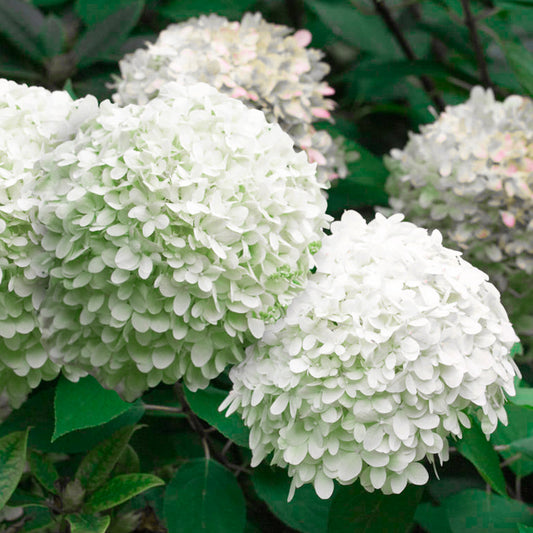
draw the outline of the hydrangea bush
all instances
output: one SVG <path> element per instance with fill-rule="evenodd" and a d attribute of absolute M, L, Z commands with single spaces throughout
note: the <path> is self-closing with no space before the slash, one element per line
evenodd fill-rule
<path fill-rule="evenodd" d="M 119 389 L 128 400 L 161 382 L 172 384 L 182 378 L 191 390 L 206 386 L 229 365 L 243 359 L 243 342 L 262 336 L 265 322 L 273 321 L 302 288 L 312 263 L 312 253 L 328 221 L 325 198 L 315 176 L 315 165 L 309 164 L 304 153 L 294 153 L 290 137 L 277 125 L 268 123 L 262 114 L 204 84 L 185 86 L 170 82 L 148 104 L 120 107 L 106 100 L 92 119 L 85 121 L 74 139 L 59 146 L 45 164 L 48 173 L 39 193 L 43 199 L 38 214 L 42 235 L 42 247 L 55 258 L 50 270 L 50 283 L 40 314 L 45 341 L 53 359 L 63 365 L 63 370 L 73 381 L 90 371 L 106 386 Z"/>
<path fill-rule="evenodd" d="M 297 148 L 307 152 L 310 162 L 318 163 L 318 179 L 326 183 L 333 179 L 347 175 L 341 138 L 335 140 L 325 131 L 317 131 L 312 125 L 316 120 L 330 119 L 334 102 L 328 98 L 335 92 L 323 79 L 330 67 L 321 60 L 324 53 L 306 46 L 311 42 L 311 33 L 304 29 L 294 33 L 286 26 L 266 22 L 259 14 L 246 13 L 241 21 L 231 22 L 217 15 L 203 16 L 170 26 L 160 34 L 156 42 L 125 56 L 120 62 L 121 76 L 115 83 L 115 101 L 123 105 L 130 103 L 143 104 L 156 96 L 164 83 L 175 80 L 183 83 L 206 82 L 223 92 L 241 100 L 248 106 L 262 110 L 269 121 L 278 123 L 291 135 Z"/>
<path fill-rule="evenodd" d="M 424 227 L 440 229 L 449 245 L 464 251 L 466 258 L 487 272 L 502 291 L 510 287 L 511 291 L 503 296 L 510 312 L 523 301 L 528 302 L 518 315 L 533 314 L 533 185 L 533 101 L 529 98 L 513 95 L 500 102 L 495 100 L 492 91 L 477 87 L 472 90 L 469 100 L 463 104 L 447 107 L 434 123 L 421 127 L 420 134 L 412 134 L 404 150 L 394 149 L 388 162 L 391 173 L 387 186 L 393 211 L 404 213 L 409 220 Z"/>
<path fill-rule="evenodd" d="M 39 243 L 30 219 L 30 214 L 36 203 L 32 190 L 41 174 L 40 162 L 44 156 L 72 134 L 82 116 L 81 105 L 73 103 L 72 98 L 65 92 L 51 92 L 43 88 L 20 85 L 12 81 L 0 79 L 0 390 L 12 405 L 18 407 L 28 392 L 39 384 L 41 379 L 50 380 L 58 375 L 58 366 L 49 359 L 42 345 L 37 315 L 46 288 L 47 262 Z"/>
<path fill-rule="evenodd" d="M 464 428 L 470 427 L 472 417 L 477 418 L 485 435 L 493 433 L 499 420 L 506 422 L 505 393 L 514 395 L 514 377 L 520 373 L 508 353 L 517 339 L 500 301 L 499 294 L 485 274 L 462 259 L 460 253 L 443 247 L 440 232 L 429 233 L 395 215 L 387 219 L 379 214 L 368 225 L 357 212 L 348 211 L 332 227 L 316 257 L 316 269 L 303 292 L 289 306 L 286 317 L 267 327 L 262 339 L 247 349 L 247 359 L 230 371 L 233 389 L 220 408 L 240 412 L 250 431 L 250 445 L 253 454 L 252 465 L 257 465 L 271 453 L 271 463 L 287 468 L 292 480 L 291 490 L 311 482 L 320 498 L 330 498 L 336 481 L 349 485 L 358 479 L 367 491 L 381 490 L 386 494 L 402 492 L 407 483 L 425 484 L 429 476 L 421 461 L 448 460 L 448 436 L 460 438 Z"/>

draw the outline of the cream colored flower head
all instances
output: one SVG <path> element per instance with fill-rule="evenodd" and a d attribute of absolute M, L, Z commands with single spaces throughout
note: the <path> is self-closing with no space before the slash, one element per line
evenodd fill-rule
<path fill-rule="evenodd" d="M 229 364 L 242 360 L 244 340 L 260 338 L 266 322 L 273 321 L 303 287 L 312 263 L 312 253 L 328 221 L 324 196 L 315 176 L 315 167 L 307 162 L 305 154 L 293 152 L 291 139 L 276 125 L 268 124 L 263 114 L 205 84 L 186 86 L 170 82 L 149 104 L 120 107 L 107 101 L 101 104 L 98 116 L 83 125 L 75 139 L 58 147 L 49 163 L 47 188 L 56 196 L 40 205 L 38 217 L 43 230 L 42 247 L 56 258 L 41 314 L 44 334 L 52 355 L 72 379 L 91 371 L 107 386 L 119 388 L 126 398 L 135 398 L 146 388 L 183 379 L 190 389 L 204 387 Z"/>
<path fill-rule="evenodd" d="M 508 353 L 517 338 L 500 303 L 498 291 L 487 280 L 487 276 L 460 258 L 460 254 L 442 246 L 439 232 L 431 233 L 404 221 L 399 213 L 387 219 L 378 214 L 368 225 L 358 213 L 348 210 L 339 222 L 335 222 L 316 257 L 317 271 L 310 277 L 305 291 L 292 302 L 285 318 L 268 327 L 262 339 L 247 350 L 246 360 L 231 370 L 230 376 L 234 386 L 221 408 L 240 412 L 250 431 L 253 467 L 271 454 L 271 463 L 287 468 L 292 480 L 291 490 L 311 482 L 320 498 L 330 498 L 336 481 L 347 485 L 359 480 L 366 491 L 380 490 L 387 494 L 402 492 L 407 483 L 424 484 L 429 479 L 423 460 L 448 459 L 448 436 L 460 438 L 464 427 L 470 427 L 470 417 L 479 419 L 485 435 L 493 432 L 499 420 L 506 422 L 505 394 L 514 394 L 513 378 L 519 373 Z"/>
<path fill-rule="evenodd" d="M 58 373 L 58 367 L 48 357 L 42 345 L 36 313 L 43 297 L 47 274 L 46 261 L 32 226 L 30 216 L 36 203 L 32 191 L 41 174 L 40 163 L 41 159 L 75 131 L 79 120 L 79 111 L 67 92 L 52 92 L 40 87 L 30 87 L 0 78 L 0 395 L 14 407 L 18 407 L 29 391 L 37 386 L 42 379 L 52 380 Z"/>
<path fill-rule="evenodd" d="M 439 228 L 450 245 L 464 251 L 465 257 L 479 265 L 491 275 L 503 271 L 506 276 L 522 271 L 528 274 L 530 284 L 533 271 L 533 102 L 525 97 L 511 96 L 502 102 L 495 101 L 492 91 L 476 87 L 467 102 L 460 105 L 447 107 L 434 123 L 421 127 L 420 134 L 412 134 L 404 150 L 393 150 L 388 164 L 392 172 L 387 185 L 391 205 L 395 211 L 403 212 L 409 220 L 424 227 Z"/>
<path fill-rule="evenodd" d="M 286 26 L 266 22 L 259 14 L 246 13 L 241 21 L 231 22 L 217 15 L 203 16 L 170 26 L 160 34 L 156 42 L 125 56 L 120 62 L 121 78 L 116 79 L 114 100 L 120 104 L 136 103 L 143 104 L 156 96 L 164 83 L 175 80 L 183 83 L 206 82 L 228 95 L 239 99 L 250 107 L 259 109 L 265 113 L 269 121 L 278 123 L 291 135 L 298 149 L 305 150 L 311 162 L 317 162 L 319 181 L 327 182 L 339 177 L 345 177 L 347 172 L 342 149 L 325 131 L 317 132 L 311 124 L 319 120 L 331 120 L 330 112 L 335 103 L 327 97 L 335 92 L 323 79 L 330 67 L 321 60 L 323 55 L 320 51 L 306 47 L 311 41 L 311 34 L 305 29 L 294 33 Z"/>

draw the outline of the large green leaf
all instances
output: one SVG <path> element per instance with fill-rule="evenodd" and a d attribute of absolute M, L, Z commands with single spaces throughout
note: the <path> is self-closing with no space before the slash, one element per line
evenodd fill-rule
<path fill-rule="evenodd" d="M 134 426 L 128 426 L 118 430 L 112 436 L 101 443 L 91 450 L 82 460 L 76 472 L 75 477 L 80 480 L 82 484 L 88 492 L 92 492 L 105 483 L 127 446 L 131 437 L 138 427 Z"/>
<path fill-rule="evenodd" d="M 486 482 L 497 492 L 501 495 L 506 496 L 506 485 L 502 470 L 499 465 L 499 457 L 493 446 L 482 431 L 478 423 L 473 420 L 471 428 L 463 432 L 463 438 L 457 442 L 457 450 L 472 463 Z"/>
<path fill-rule="evenodd" d="M 206 389 L 197 391 L 193 393 L 186 388 L 184 388 L 186 399 L 194 413 L 199 417 L 215 428 L 225 436 L 239 445 L 245 447 L 249 447 L 249 430 L 244 424 L 241 418 L 235 413 L 227 418 L 223 412 L 219 412 L 218 408 L 228 393 L 212 386 Z"/>
<path fill-rule="evenodd" d="M 140 470 L 140 461 L 139 457 L 137 453 L 132 446 L 128 444 L 123 451 L 118 460 L 112 472 L 113 476 L 123 474 L 138 473 Z"/>
<path fill-rule="evenodd" d="M 509 445 L 510 450 L 515 453 L 521 453 L 525 457 L 529 459 L 533 459 L 533 436 L 511 442 Z"/>
<path fill-rule="evenodd" d="M 16 488 L 23 473 L 26 462 L 26 452 L 29 428 L 26 431 L 14 432 L 0 439 L 0 509 L 5 505 Z"/>
<path fill-rule="evenodd" d="M 205 0 L 201 3 L 196 0 L 170 0 L 158 8 L 159 14 L 172 20 L 181 20 L 207 13 L 213 13 L 230 18 L 238 18 L 257 0 Z"/>
<path fill-rule="evenodd" d="M 143 9 L 144 5 L 144 0 L 115 0 L 111 1 L 107 0 L 76 0 L 74 6 L 75 11 L 87 26 L 91 26 L 101 22 L 118 10 L 133 4 L 138 9 Z"/>
<path fill-rule="evenodd" d="M 105 533 L 110 523 L 110 516 L 97 516 L 86 514 L 74 514 L 72 515 L 67 515 L 66 518 L 70 525 L 71 526 L 70 533 Z"/>
<path fill-rule="evenodd" d="M 518 406 L 522 406 L 529 409 L 533 409 L 533 388 L 521 387 L 517 387 L 515 396 L 509 398 L 509 401 L 513 404 Z"/>
<path fill-rule="evenodd" d="M 21 0 L 0 0 L 0 34 L 26 56 L 37 62 L 41 62 L 44 57 L 44 55 L 40 45 L 39 36 L 44 20 L 43 14 L 35 7 Z"/>
<path fill-rule="evenodd" d="M 11 507 L 43 507 L 48 508 L 47 502 L 44 496 L 36 496 L 30 493 L 28 493 L 19 488 L 17 488 L 13 493 L 9 500 L 7 504 Z"/>
<path fill-rule="evenodd" d="M 77 59 L 78 67 L 83 68 L 99 61 L 106 53 L 119 47 L 127 38 L 130 31 L 134 28 L 138 21 L 142 11 L 143 2 L 140 0 L 134 3 L 130 3 L 115 11 L 103 20 L 89 27 L 77 42 L 73 49 Z"/>
<path fill-rule="evenodd" d="M 22 526 L 17 529 L 17 533 L 40 533 L 46 531 L 57 531 L 58 524 L 55 524 L 54 520 L 49 510 L 41 507 L 33 507 L 31 508 L 26 508 L 24 514 L 26 520 Z M 46 529 L 50 527 L 52 529 Z"/>
<path fill-rule="evenodd" d="M 533 54 L 521 44 L 513 41 L 501 40 L 500 44 L 504 52 L 511 69 L 526 92 L 529 96 L 533 96 Z"/>
<path fill-rule="evenodd" d="M 368 533 L 405 533 L 411 528 L 416 508 L 423 492 L 423 488 L 410 485 L 399 495 L 384 495 L 380 490 L 372 493 L 366 492 L 358 482 L 348 486 L 341 486 L 334 494 L 331 506 L 328 531 L 332 533 L 350 533 L 361 531 Z"/>
<path fill-rule="evenodd" d="M 42 486 L 48 491 L 54 493 L 56 492 L 54 484 L 59 477 L 59 475 L 53 463 L 41 453 L 34 450 L 31 450 L 28 456 L 30 468 L 32 473 Z"/>
<path fill-rule="evenodd" d="M 453 533 L 449 525 L 446 510 L 441 506 L 434 506 L 429 503 L 420 503 L 417 508 L 415 514 L 415 522 L 421 526 L 429 533 Z"/>
<path fill-rule="evenodd" d="M 344 139 L 344 149 L 349 156 L 347 164 L 348 174 L 346 178 L 338 181 L 328 192 L 328 212 L 333 215 L 339 215 L 346 209 L 351 209 L 364 206 L 387 205 L 387 195 L 384 189 L 388 172 L 382 160 L 374 155 L 368 150 L 351 139 Z M 333 126 L 325 128 L 335 137 L 336 130 Z M 357 153 L 360 157 L 355 157 Z"/>
<path fill-rule="evenodd" d="M 517 441 L 521 441 L 533 436 L 533 411 L 530 409 L 513 405 L 507 405 L 506 409 L 509 421 L 508 425 L 499 424 L 491 439 L 494 444 L 501 445 L 511 445 L 510 449 L 498 452 L 506 459 L 515 458 L 508 466 L 514 473 L 520 477 L 525 477 L 533 472 L 533 460 L 523 455 L 518 456 L 516 451 L 512 449 L 512 444 Z"/>
<path fill-rule="evenodd" d="M 32 0 L 31 3 L 37 6 L 44 7 L 49 7 L 58 5 L 66 3 L 66 2 L 70 0 Z"/>
<path fill-rule="evenodd" d="M 164 484 L 163 480 L 151 474 L 127 474 L 114 477 L 90 496 L 85 504 L 84 509 L 87 513 L 91 514 L 107 510 L 127 501 L 137 495 L 147 490 Z"/>
<path fill-rule="evenodd" d="M 335 34 L 351 45 L 385 59 L 395 59 L 401 57 L 398 47 L 390 33 L 380 18 L 372 15 L 363 14 L 348 2 L 344 3 L 333 2 L 324 0 L 305 0 L 305 2 Z"/>
<path fill-rule="evenodd" d="M 182 466 L 177 472 L 166 488 L 164 504 L 164 514 L 168 529 L 168 533 L 240 533 L 244 531 L 246 518 L 245 501 L 241 490 L 233 475 L 218 463 L 205 458 L 191 461 Z"/>
<path fill-rule="evenodd" d="M 525 503 L 513 500 L 479 490 L 467 490 L 444 499 L 442 504 L 446 512 L 451 529 L 455 533 L 517 533 L 516 524 L 533 525 L 533 515 L 531 510 Z"/>
<path fill-rule="evenodd" d="M 0 437 L 17 430 L 25 430 L 28 426 L 32 427 L 29 438 L 29 445 L 43 452 L 74 453 L 80 453 L 89 450 L 111 435 L 121 427 L 137 423 L 142 416 L 144 411 L 140 402 L 135 402 L 130 410 L 115 418 L 106 424 L 92 428 L 76 431 L 58 438 L 55 442 L 51 442 L 54 426 L 54 387 L 46 383 L 37 390 L 35 390 L 19 409 L 13 411 L 9 416 L 0 426 Z"/>
<path fill-rule="evenodd" d="M 71 382 L 62 376 L 57 383 L 55 399 L 55 428 L 52 440 L 73 431 L 102 425 L 133 408 L 134 404 L 128 403 L 121 399 L 115 391 L 104 389 L 91 375 L 81 379 L 76 383 Z"/>
<path fill-rule="evenodd" d="M 328 529 L 328 518 L 331 500 L 323 500 L 319 498 L 311 485 L 305 485 L 297 490 L 291 502 L 287 501 L 290 485 L 290 481 L 285 470 L 262 465 L 255 469 L 252 475 L 252 481 L 257 494 L 268 506 L 275 515 L 292 528 L 305 533 L 326 533 Z"/>
<path fill-rule="evenodd" d="M 59 18 L 53 15 L 49 15 L 43 22 L 39 35 L 39 43 L 45 57 L 52 57 L 61 53 L 63 48 L 64 40 L 64 32 L 62 24 Z"/>

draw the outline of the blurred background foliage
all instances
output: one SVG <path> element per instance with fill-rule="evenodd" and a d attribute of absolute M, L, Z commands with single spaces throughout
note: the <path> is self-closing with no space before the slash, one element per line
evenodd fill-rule
<path fill-rule="evenodd" d="M 112 75 L 118 73 L 118 59 L 155 39 L 168 24 L 211 12 L 237 20 L 247 11 L 260 11 L 266 20 L 312 31 L 312 46 L 323 50 L 331 69 L 328 80 L 336 91 L 335 124 L 324 124 L 332 133 L 339 132 L 360 157 L 349 162 L 349 175 L 329 192 L 329 211 L 336 216 L 351 207 L 370 215 L 376 205 L 388 204 L 384 186 L 388 174 L 380 156 L 405 144 L 409 132 L 430 121 L 447 105 L 463 102 L 474 85 L 492 87 L 499 99 L 513 93 L 533 95 L 533 0 L 203 0 L 0 0 L 0 77 L 54 89 L 65 88 L 78 97 L 92 93 L 100 99 L 110 98 Z M 61 403 L 71 407 L 79 394 L 60 396 L 56 384 L 44 384 L 0 426 L 0 437 L 33 426 L 27 445 L 53 459 L 61 476 L 70 477 L 83 454 L 122 428 L 141 422 L 149 425 L 149 429 L 132 433 L 133 471 L 151 472 L 170 482 L 167 488 L 157 487 L 121 505 L 108 531 L 167 531 L 196 531 L 197 523 L 184 524 L 176 508 L 187 512 L 195 497 L 181 490 L 205 465 L 203 443 L 208 442 L 213 460 L 211 474 L 204 479 L 210 498 L 207 509 L 227 528 L 216 531 L 338 533 L 359 531 L 374 532 L 426 531 L 436 533 L 533 531 L 533 403 L 531 370 L 525 365 L 521 390 L 508 409 L 510 426 L 500 427 L 488 443 L 475 426 L 453 452 L 451 461 L 439 469 L 440 480 L 433 479 L 424 491 L 413 489 L 400 498 L 368 494 L 358 486 L 340 487 L 330 502 L 319 501 L 310 486 L 298 491 L 294 502 L 287 504 L 288 479 L 283 471 L 261 466 L 250 475 L 242 465 L 249 461 L 246 430 L 238 418 L 226 419 L 215 410 L 230 383 L 222 376 L 206 391 L 193 394 L 185 390 L 178 399 L 171 387 L 161 387 L 144 395 L 141 401 L 103 413 L 99 424 L 85 425 L 82 405 L 62 436 L 51 436 Z M 9 504 L 30 506 L 23 490 L 35 492 L 36 481 L 26 476 Z M 39 515 L 13 531 L 38 531 Z M 90 395 L 107 403 L 109 392 L 96 387 Z M 238 476 L 239 486 L 226 478 L 228 469 Z M 220 485 L 236 493 L 235 498 L 220 493 Z M 177 466 L 188 463 L 188 469 L 173 477 Z"/>

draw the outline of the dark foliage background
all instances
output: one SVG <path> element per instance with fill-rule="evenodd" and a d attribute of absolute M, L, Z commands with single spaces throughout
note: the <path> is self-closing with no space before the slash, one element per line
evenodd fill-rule
<path fill-rule="evenodd" d="M 432 533 L 533 531 L 533 408 L 531 346 L 516 347 L 524 377 L 518 396 L 508 406 L 510 425 L 499 428 L 488 443 L 476 425 L 454 447 L 451 458 L 425 488 L 409 488 L 400 497 L 366 493 L 357 485 L 338 488 L 330 501 L 320 501 L 309 486 L 300 489 L 292 503 L 286 503 L 289 481 L 284 471 L 263 466 L 250 471 L 246 429 L 235 415 L 227 419 L 216 410 L 230 384 L 223 376 L 207 389 L 193 394 L 180 386 L 156 388 L 134 404 L 126 404 L 113 392 L 104 390 L 90 377 L 75 386 L 62 379 L 43 385 L 0 426 L 0 478 L 19 484 L 7 505 L 24 508 L 24 514 L 0 523 L 0 531 L 145 532 L 291 532 L 317 533 L 426 531 Z M 409 131 L 433 120 L 433 112 L 464 101 L 475 84 L 492 88 L 499 99 L 513 93 L 533 95 L 533 0 L 180 0 L 0 0 L 0 77 L 54 89 L 66 88 L 78 97 L 91 93 L 102 99 L 110 97 L 111 76 L 118 73 L 118 59 L 155 38 L 168 24 L 211 11 L 235 20 L 247 11 L 260 11 L 268 21 L 311 30 L 313 47 L 322 49 L 332 69 L 327 81 L 336 89 L 335 125 L 324 126 L 343 134 L 362 157 L 349 164 L 350 175 L 329 192 L 329 211 L 336 217 L 349 207 L 371 216 L 374 206 L 388 204 L 384 186 L 387 173 L 380 156 L 405 144 Z M 114 481 L 112 494 L 98 507 L 97 493 Z M 0 504 L 7 489 L 0 483 Z M 30 469 L 21 474 L 28 456 Z"/>

